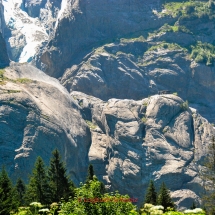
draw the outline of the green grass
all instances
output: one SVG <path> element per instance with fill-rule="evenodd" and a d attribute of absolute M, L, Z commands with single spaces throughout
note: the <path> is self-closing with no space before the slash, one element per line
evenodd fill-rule
<path fill-rule="evenodd" d="M 133 38 L 122 38 L 121 37 L 120 42 L 124 43 L 123 42 L 125 43 L 130 42 L 143 42 L 147 40 L 141 35 L 141 36 Z"/>
<path fill-rule="evenodd" d="M 90 129 L 95 129 L 97 126 L 92 122 L 88 120 L 85 120 L 87 124 Z"/>
<path fill-rule="evenodd" d="M 142 117 L 141 121 L 144 123 L 148 122 L 147 121 L 147 118 L 146 117 Z"/>
<path fill-rule="evenodd" d="M 152 46 L 146 51 L 148 52 L 160 49 L 164 49 L 175 50 L 182 50 L 180 49 L 186 50 L 186 49 L 175 43 L 169 43 L 163 42 L 161 43 L 160 43 L 154 46 Z"/>
<path fill-rule="evenodd" d="M 194 16 L 198 18 L 203 18 L 205 15 L 209 17 L 209 18 L 213 18 L 215 17 L 215 13 L 214 12 L 215 6 L 214 2 L 204 1 L 196 0 L 182 1 L 178 1 L 174 0 L 176 1 L 164 1 L 164 2 L 163 6 L 165 10 L 160 14 L 163 15 L 169 15 L 173 17 L 185 17 L 189 18 Z"/>
<path fill-rule="evenodd" d="M 22 91 L 19 90 L 7 90 L 8 93 L 18 93 Z"/>
<path fill-rule="evenodd" d="M 18 78 L 20 79 L 16 79 L 15 82 L 18 82 L 23 84 L 27 83 L 31 83 L 33 81 L 31 79 L 25 78 Z"/>

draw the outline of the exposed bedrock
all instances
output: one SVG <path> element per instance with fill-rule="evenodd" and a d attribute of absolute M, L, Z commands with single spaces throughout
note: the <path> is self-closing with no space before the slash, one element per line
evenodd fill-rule
<path fill-rule="evenodd" d="M 89 152 L 89 161 L 95 166 L 95 171 L 99 178 L 104 180 L 107 187 L 114 190 L 116 189 L 123 193 L 128 193 L 130 196 L 139 198 L 138 204 L 142 203 L 149 180 L 153 179 L 157 187 L 164 181 L 170 189 L 173 198 L 180 209 L 189 208 L 193 201 L 200 203 L 200 195 L 202 191 L 201 184 L 202 182 L 199 176 L 199 170 L 206 154 L 206 150 L 211 137 L 214 133 L 213 127 L 193 109 L 183 108 L 184 101 L 179 97 L 172 95 L 156 95 L 149 98 L 137 101 L 131 100 L 110 99 L 106 102 L 79 92 L 72 92 L 71 94 L 78 102 L 82 108 L 81 112 L 83 117 L 87 122 L 91 130 L 92 137 L 92 141 Z"/>

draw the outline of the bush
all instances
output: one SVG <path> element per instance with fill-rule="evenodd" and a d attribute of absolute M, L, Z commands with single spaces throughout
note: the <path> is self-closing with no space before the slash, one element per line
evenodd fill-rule
<path fill-rule="evenodd" d="M 113 193 L 108 193 L 102 194 L 101 191 L 101 182 L 98 181 L 96 177 L 94 177 L 94 179 L 88 182 L 90 183 L 86 184 L 81 184 L 81 188 L 76 188 L 75 193 L 76 193 L 75 198 L 67 202 L 62 202 L 61 205 L 60 209 L 61 209 L 60 213 L 61 215 L 68 214 L 83 214 L 90 215 L 94 214 L 95 215 L 104 214 L 109 215 L 113 214 L 118 215 L 126 215 L 130 213 L 134 215 L 136 211 L 136 207 L 131 203 L 131 200 L 128 195 L 121 195 L 117 192 Z"/>
<path fill-rule="evenodd" d="M 198 41 L 196 45 L 195 46 L 191 46 L 191 50 L 192 49 L 190 57 L 198 63 L 204 63 L 208 66 L 212 66 L 215 60 L 215 46 L 214 46 L 211 44 L 207 43 L 203 43 L 199 41 Z"/>

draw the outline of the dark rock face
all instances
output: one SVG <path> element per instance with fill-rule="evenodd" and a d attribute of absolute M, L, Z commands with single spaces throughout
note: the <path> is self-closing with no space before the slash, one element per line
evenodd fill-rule
<path fill-rule="evenodd" d="M 58 8 L 59 9 L 61 5 L 61 0 L 55 0 L 51 1 L 47 0 L 23 0 L 24 9 L 25 9 L 29 16 L 34 17 L 32 18 L 40 17 L 41 14 L 40 14 L 42 10 L 46 7 L 54 8 Z M 51 10 L 50 12 L 54 13 L 55 12 Z"/>
<path fill-rule="evenodd" d="M 68 170 L 75 183 L 78 185 L 80 181 L 84 181 L 87 173 L 87 168 L 89 163 L 87 155 L 90 144 L 90 134 L 89 129 L 80 114 L 79 109 L 75 101 L 71 98 L 66 90 L 60 85 L 58 81 L 51 78 L 32 66 L 26 65 L 14 65 L 5 69 L 4 76 L 9 79 L 0 85 L 0 163 L 5 165 L 11 177 L 15 180 L 20 176 L 27 182 L 29 173 L 31 172 L 36 158 L 40 155 L 48 166 L 51 153 L 55 148 L 58 148 L 64 160 L 69 168 Z M 20 83 L 18 78 L 28 78 L 26 83 Z"/>
<path fill-rule="evenodd" d="M 9 59 L 7 53 L 6 45 L 3 36 L 2 38 L 2 34 L 0 31 L 0 68 L 3 68 L 9 65 Z"/>
<path fill-rule="evenodd" d="M 107 0 L 101 1 L 89 0 L 77 0 L 72 2 L 67 1 L 67 12 L 64 13 L 64 16 L 59 19 L 59 23 L 55 33 L 55 37 L 50 41 L 46 51 L 43 54 L 41 58 L 42 63 L 45 64 L 45 72 L 50 75 L 56 77 L 61 77 L 65 69 L 69 67 L 77 60 L 84 57 L 85 53 L 90 51 L 93 47 L 97 47 L 101 44 L 103 44 L 121 37 L 125 35 L 132 34 L 149 29 L 157 28 L 167 22 L 168 18 L 159 18 L 152 13 L 153 9 L 159 8 L 159 1 L 155 0 L 151 1 L 151 0 L 132 1 L 128 0 L 124 1 L 111 1 Z"/>
<path fill-rule="evenodd" d="M 199 112 L 211 122 L 215 122 L 215 112 L 214 108 L 215 94 L 215 69 L 202 64 L 197 64 L 190 59 L 187 50 L 177 45 L 173 48 L 169 47 L 159 47 L 159 43 L 147 41 L 140 37 L 139 38 L 121 41 L 120 43 L 114 43 L 100 47 L 85 57 L 83 62 L 78 65 L 74 65 L 71 69 L 67 69 L 60 82 L 70 91 L 79 91 L 94 96 L 103 100 L 107 100 L 111 98 L 126 99 L 141 99 L 156 94 L 160 91 L 164 90 L 168 90 L 172 93 L 177 92 L 184 100 L 188 100 L 191 106 L 197 108 Z"/>

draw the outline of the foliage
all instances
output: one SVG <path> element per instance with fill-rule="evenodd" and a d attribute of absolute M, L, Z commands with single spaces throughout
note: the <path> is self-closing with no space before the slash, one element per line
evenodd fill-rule
<path fill-rule="evenodd" d="M 19 78 L 18 80 L 17 78 L 15 82 L 18 82 L 23 84 L 32 82 L 32 80 L 27 78 Z"/>
<path fill-rule="evenodd" d="M 147 52 L 156 50 L 161 49 L 178 50 L 182 50 L 180 49 L 186 50 L 179 45 L 175 43 L 171 43 L 163 42 L 161 43 L 160 43 L 154 46 L 151 46 L 147 51 Z"/>
<path fill-rule="evenodd" d="M 172 0 L 171 2 L 167 1 L 163 4 L 163 6 L 165 10 L 163 11 L 162 11 L 161 15 L 170 15 L 173 17 L 178 17 L 193 18 L 191 17 L 200 18 L 210 18 L 210 19 L 214 18 L 214 9 L 215 7 L 214 2 L 210 1 L 191 0 L 183 1 L 176 1 L 176 0 L 173 2 Z"/>
<path fill-rule="evenodd" d="M 10 211 L 18 209 L 17 208 L 19 203 L 17 199 L 17 195 L 14 188 L 13 189 L 12 183 L 4 167 L 2 167 L 2 170 L 0 174 L 0 215 L 9 215 L 10 213 Z"/>
<path fill-rule="evenodd" d="M 200 208 L 196 208 L 194 209 L 189 209 L 184 211 L 184 214 L 190 214 L 191 215 L 196 214 L 201 215 L 205 215 L 205 211 Z"/>
<path fill-rule="evenodd" d="M 189 208 L 191 209 L 195 209 L 196 207 L 196 206 L 195 202 L 193 202 L 191 207 Z"/>
<path fill-rule="evenodd" d="M 45 170 L 45 166 L 43 161 L 41 157 L 38 157 L 35 163 L 35 167 L 34 168 L 31 177 L 30 175 L 30 180 L 28 186 L 27 184 L 27 188 L 25 198 L 27 202 L 31 202 L 33 201 L 40 202 L 43 204 L 49 204 L 50 202 L 51 197 L 51 193 L 49 184 L 47 174 Z"/>
<path fill-rule="evenodd" d="M 145 123 L 147 122 L 147 118 L 146 117 L 142 117 L 141 120 L 144 124 Z"/>
<path fill-rule="evenodd" d="M 192 52 L 190 57 L 196 61 L 198 63 L 204 63 L 208 66 L 212 66 L 215 60 L 215 46 L 214 46 L 211 44 L 207 43 L 203 43 L 199 41 L 198 41 L 196 45 L 195 46 L 191 46 Z"/>
<path fill-rule="evenodd" d="M 60 214 L 63 215 L 70 214 L 101 215 L 103 214 L 108 215 L 114 214 L 115 215 L 126 215 L 130 213 L 130 212 L 134 214 L 135 208 L 135 207 L 130 201 L 130 200 L 129 196 L 125 195 L 126 196 L 121 195 L 117 192 L 108 194 L 109 193 L 101 194 L 100 189 L 100 183 L 94 175 L 94 179 L 88 182 L 90 183 L 86 184 L 81 184 L 81 188 L 76 188 L 76 195 L 73 201 L 72 199 L 68 202 L 62 202 L 61 206 L 61 210 Z"/>
<path fill-rule="evenodd" d="M 93 180 L 94 172 L 93 166 L 91 163 L 88 168 L 88 173 L 87 177 L 86 182 L 87 183 L 92 180 Z"/>
<path fill-rule="evenodd" d="M 187 99 L 186 101 L 180 104 L 180 108 L 183 110 L 187 110 L 189 107 Z"/>
<path fill-rule="evenodd" d="M 87 124 L 90 129 L 95 129 L 97 126 L 92 122 L 88 120 L 85 120 Z"/>
<path fill-rule="evenodd" d="M 150 180 L 149 185 L 147 189 L 147 190 L 144 203 L 149 203 L 155 205 L 157 200 L 157 193 L 156 193 L 154 184 L 152 180 Z"/>
<path fill-rule="evenodd" d="M 162 205 L 164 207 L 164 211 L 166 211 L 167 207 L 173 207 L 174 209 L 174 204 L 170 196 L 169 190 L 166 187 L 165 183 L 163 182 L 161 185 L 160 190 L 157 197 L 157 203 L 158 205 Z"/>
<path fill-rule="evenodd" d="M 192 32 L 184 26 L 180 25 L 178 25 L 178 23 L 172 26 L 166 23 L 160 28 L 160 29 L 153 32 L 154 33 L 149 33 L 149 36 L 152 36 L 157 35 L 161 33 L 168 32 L 182 32 L 190 34 L 192 34 Z"/>
<path fill-rule="evenodd" d="M 51 191 L 51 201 L 54 202 L 59 202 L 61 197 L 62 198 L 68 200 L 69 196 L 74 196 L 74 185 L 66 173 L 67 170 L 66 169 L 65 165 L 61 160 L 61 158 L 58 150 L 56 148 L 52 153 L 52 157 L 50 160 L 50 165 L 48 171 L 48 175 L 49 183 Z"/>
<path fill-rule="evenodd" d="M 18 178 L 17 183 L 16 181 L 16 186 L 15 186 L 18 196 L 19 202 L 19 206 L 24 205 L 24 199 L 26 188 L 24 183 L 21 178 Z"/>
<path fill-rule="evenodd" d="M 204 182 L 204 186 L 206 193 L 207 194 L 203 196 L 204 205 L 209 213 L 210 214 L 211 214 L 215 213 L 215 137 L 213 136 L 210 144 L 209 144 L 207 157 L 206 157 L 204 165 L 205 168 L 201 171 L 201 176 Z"/>

